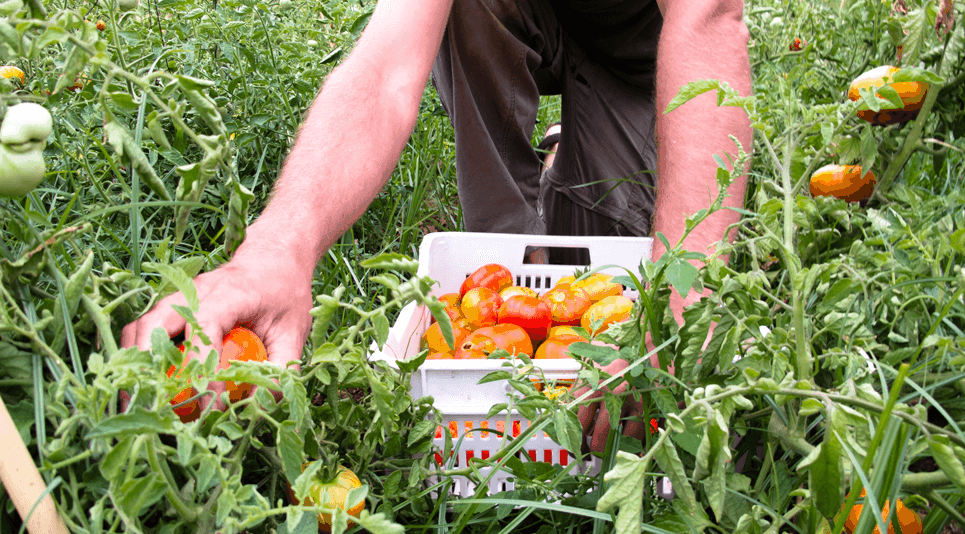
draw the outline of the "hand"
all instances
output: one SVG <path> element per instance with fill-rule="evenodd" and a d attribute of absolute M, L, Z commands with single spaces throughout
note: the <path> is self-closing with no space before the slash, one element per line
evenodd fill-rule
<path fill-rule="evenodd" d="M 212 348 L 220 354 L 225 333 L 240 323 L 253 330 L 265 343 L 270 361 L 281 366 L 300 360 L 311 322 L 310 311 L 312 304 L 310 272 L 307 278 L 301 270 L 283 260 L 252 256 L 242 257 L 240 251 L 232 261 L 213 271 L 199 275 L 194 280 L 201 306 L 195 316 L 199 324 L 212 342 L 211 347 L 202 347 L 202 355 Z M 180 292 L 163 299 L 147 313 L 123 328 L 121 338 L 121 347 L 136 346 L 144 350 L 151 350 L 150 333 L 159 326 L 171 337 L 183 332 L 186 339 L 193 339 L 196 344 L 201 343 L 184 319 L 170 306 L 186 304 L 186 299 Z M 202 410 L 213 398 L 216 410 L 224 408 L 219 396 L 226 389 L 223 382 L 210 382 L 209 389 L 214 395 L 201 398 Z M 195 352 L 189 356 L 196 358 L 203 357 Z"/>
<path fill-rule="evenodd" d="M 578 418 L 581 424 L 583 435 L 591 438 L 590 451 L 603 453 L 611 430 L 609 413 L 602 401 L 604 393 L 610 390 L 602 388 L 588 397 L 596 401 L 580 406 L 578 413 Z M 619 397 L 625 395 L 621 418 L 629 417 L 624 426 L 624 436 L 633 437 L 640 440 L 644 439 L 648 425 L 638 417 L 642 411 L 642 402 L 632 394 L 626 394 L 629 385 L 625 380 L 611 392 Z M 610 375 L 618 374 L 628 367 L 629 363 L 622 359 L 618 359 L 608 365 L 599 369 Z M 579 397 L 591 389 L 588 385 L 574 392 L 575 397 Z M 653 347 L 649 333 L 645 337 L 645 341 L 648 352 L 652 351 Z M 651 358 L 651 366 L 659 368 L 659 363 L 655 353 Z M 594 340 L 591 344 L 603 346 L 617 347 Z M 670 373 L 673 369 L 671 364 Z"/>

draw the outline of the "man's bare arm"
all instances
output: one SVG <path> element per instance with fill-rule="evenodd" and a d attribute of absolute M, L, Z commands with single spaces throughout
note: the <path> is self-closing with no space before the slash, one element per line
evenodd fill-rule
<path fill-rule="evenodd" d="M 240 321 L 252 327 L 267 345 L 270 360 L 281 365 L 300 359 L 311 320 L 309 313 L 312 304 L 311 283 L 314 267 L 322 254 L 359 217 L 386 182 L 416 122 L 420 101 L 447 22 L 451 0 L 381 0 L 353 53 L 329 77 L 311 107 L 283 169 L 268 207 L 249 229 L 246 239 L 229 263 L 194 279 L 201 306 L 196 321 L 212 340 L 212 349 L 221 351 L 221 336 Z M 181 332 L 191 339 L 195 334 L 171 305 L 186 305 L 185 297 L 179 293 L 169 296 L 122 331 L 122 345 L 149 349 L 151 332 L 161 326 L 171 337 Z M 212 383 L 210 389 L 219 395 L 224 385 Z"/>
<path fill-rule="evenodd" d="M 270 204 L 251 227 L 245 243 L 237 254 L 281 254 L 303 268 L 303 275 L 309 278 L 321 254 L 360 216 L 387 181 L 416 122 L 420 102 L 447 21 L 451 0 L 382 0 L 351 56 L 331 74 L 312 106 L 283 169 Z"/>
<path fill-rule="evenodd" d="M 685 218 L 708 207 L 718 193 L 715 179 L 717 166 L 712 155 L 736 154 L 736 147 L 728 135 L 734 135 L 749 153 L 753 136 L 749 120 L 740 108 L 717 107 L 713 92 L 701 95 L 666 115 L 662 112 L 682 86 L 697 79 L 721 79 L 745 95 L 751 94 L 751 80 L 747 44 L 749 33 L 742 20 L 743 0 L 658 0 L 665 19 L 659 43 L 657 69 L 657 128 L 659 175 L 656 210 L 654 216 L 654 233 L 662 232 L 673 246 L 685 232 Z M 727 227 L 738 220 L 738 213 L 724 209 L 709 217 L 690 234 L 684 244 L 687 250 L 712 253 L 711 246 L 722 238 Z M 747 178 L 741 177 L 730 187 L 725 206 L 743 206 Z M 685 301 L 674 292 L 670 307 L 679 323 L 685 305 L 698 300 L 700 296 L 692 294 Z M 654 258 L 663 253 L 663 244 L 654 242 Z"/>

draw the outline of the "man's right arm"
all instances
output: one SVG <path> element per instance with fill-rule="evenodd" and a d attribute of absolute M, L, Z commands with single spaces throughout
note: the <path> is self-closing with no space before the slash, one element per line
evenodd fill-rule
<path fill-rule="evenodd" d="M 281 365 L 300 359 L 310 324 L 311 280 L 317 260 L 358 218 L 387 181 L 416 122 L 420 102 L 445 29 L 452 0 L 381 0 L 357 45 L 346 61 L 331 73 L 309 111 L 279 177 L 270 202 L 258 220 L 249 227 L 247 237 L 228 264 L 194 279 L 201 305 L 195 317 L 220 354 L 222 335 L 240 321 L 251 327 L 266 343 L 271 361 Z M 121 345 L 149 349 L 151 331 L 160 326 L 171 336 L 183 332 L 189 339 L 195 335 L 171 305 L 185 305 L 185 297 L 178 293 L 159 302 L 153 309 L 123 329 Z M 223 384 L 212 384 L 211 390 L 220 394 Z"/>

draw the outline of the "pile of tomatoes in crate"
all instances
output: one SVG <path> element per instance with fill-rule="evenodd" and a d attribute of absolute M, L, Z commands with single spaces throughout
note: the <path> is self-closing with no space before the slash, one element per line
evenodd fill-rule
<path fill-rule="evenodd" d="M 577 281 L 574 276 L 563 277 L 551 288 L 541 295 L 531 288 L 514 285 L 512 272 L 500 264 L 488 264 L 479 268 L 465 279 L 458 292 L 448 293 L 439 297 L 452 324 L 454 346 L 450 346 L 444 338 L 440 325 L 434 320 L 422 337 L 422 349 L 429 349 L 428 359 L 485 359 L 497 349 L 502 349 L 511 354 L 526 354 L 539 359 L 567 358 L 567 348 L 574 342 L 587 342 L 612 324 L 630 319 L 633 302 L 623 295 L 623 285 L 613 282 L 610 274 L 596 273 Z"/>

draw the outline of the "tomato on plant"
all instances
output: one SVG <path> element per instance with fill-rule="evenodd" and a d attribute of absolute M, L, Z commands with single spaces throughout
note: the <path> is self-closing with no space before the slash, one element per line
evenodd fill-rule
<path fill-rule="evenodd" d="M 497 292 L 486 287 L 477 287 L 468 291 L 463 297 L 460 307 L 463 314 L 471 326 L 475 329 L 496 324 L 498 320 L 498 314 L 502 301 Z"/>
<path fill-rule="evenodd" d="M 851 202 L 857 202 L 868 197 L 872 194 L 876 181 L 875 175 L 870 171 L 862 175 L 862 168 L 857 165 L 836 165 L 832 164 L 823 167 L 814 172 L 810 180 L 809 189 L 813 196 L 833 196 Z"/>
<path fill-rule="evenodd" d="M 903 104 L 903 109 L 882 109 L 877 112 L 870 109 L 857 111 L 858 117 L 875 125 L 890 125 L 914 119 L 918 114 L 928 91 L 929 83 L 909 81 L 892 83 L 891 86 L 899 95 Z M 887 79 L 900 69 L 893 66 L 886 65 L 867 71 L 854 80 L 849 87 L 848 96 L 851 101 L 859 101 L 861 89 L 876 89 L 885 85 Z"/>
<path fill-rule="evenodd" d="M 14 78 L 18 79 L 22 85 L 25 81 L 25 75 L 24 71 L 17 67 L 12 65 L 5 65 L 0 67 L 0 76 L 9 79 Z"/>
<path fill-rule="evenodd" d="M 293 504 L 297 505 L 312 506 L 319 505 L 334 509 L 341 509 L 353 517 L 359 517 L 365 505 L 364 500 L 357 503 L 346 503 L 350 490 L 362 487 L 362 483 L 354 472 L 343 466 L 338 466 L 334 480 L 325 481 L 317 476 L 309 491 L 308 495 L 304 501 L 299 501 L 289 485 L 289 495 Z M 320 512 L 317 515 L 319 532 L 330 532 L 332 524 L 332 514 Z M 354 527 L 354 522 L 348 521 L 348 528 Z M 329 496 L 322 500 L 325 493 Z M 303 470 L 308 465 L 304 464 Z"/>
<path fill-rule="evenodd" d="M 174 411 L 184 423 L 192 422 L 200 416 L 201 409 L 199 400 L 195 400 L 187 404 L 179 407 L 175 405 Z M 180 404 L 197 394 L 197 390 L 191 386 L 182 390 L 170 401 L 172 405 Z M 172 364 L 167 372 L 167 376 L 171 377 L 178 368 Z M 179 348 L 183 353 L 184 349 L 182 344 Z M 178 377 L 180 377 L 182 371 L 178 370 Z"/>
<path fill-rule="evenodd" d="M 503 303 L 498 312 L 498 323 L 503 324 L 514 324 L 522 327 L 533 341 L 540 341 L 546 338 L 552 324 L 552 313 L 546 302 L 535 296 L 518 295 L 511 297 Z"/>
<path fill-rule="evenodd" d="M 52 116 L 42 105 L 30 102 L 24 102 L 7 108 L 0 130 L 0 196 L 11 197 L 21 196 L 31 191 L 43 180 L 46 170 L 43 154 L 47 137 L 52 133 Z"/>
<path fill-rule="evenodd" d="M 102 20 L 98 20 L 95 25 L 96 29 L 100 31 L 104 31 L 106 28 L 106 23 Z"/>
<path fill-rule="evenodd" d="M 498 293 L 507 287 L 513 285 L 512 274 L 506 267 L 498 264 L 488 264 L 479 268 L 467 277 L 461 285 L 459 293 L 464 296 L 473 288 L 484 287 Z"/>
<path fill-rule="evenodd" d="M 901 529 L 899 534 L 921 534 L 923 531 L 923 524 L 921 519 L 916 512 L 906 507 L 900 499 L 896 499 L 896 513 Z M 856 530 L 864 504 L 855 504 L 850 511 L 844 525 L 846 533 L 851 534 Z M 882 508 L 882 518 L 886 520 L 889 513 L 890 502 L 885 502 Z M 888 534 L 896 534 L 893 526 L 889 521 L 888 526 Z M 880 530 L 876 525 L 873 532 L 875 534 L 881 534 Z M 860 494 L 861 498 L 866 496 L 866 490 L 862 489 Z"/>

